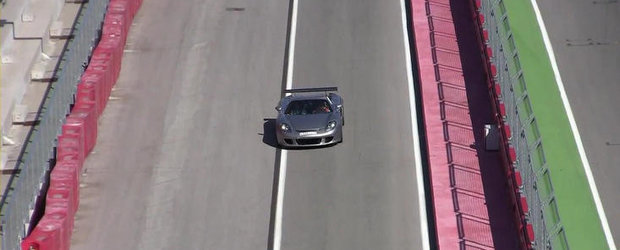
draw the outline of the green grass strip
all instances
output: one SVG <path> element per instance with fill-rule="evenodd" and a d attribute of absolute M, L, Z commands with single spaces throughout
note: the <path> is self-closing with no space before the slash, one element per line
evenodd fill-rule
<path fill-rule="evenodd" d="M 542 141 L 546 163 L 549 168 L 561 222 L 564 227 L 568 243 L 571 249 L 609 249 L 604 234 L 592 195 L 578 151 L 568 118 L 564 108 L 558 87 L 533 8 L 530 1 L 508 0 L 504 1 L 520 62 L 527 89 Z"/>

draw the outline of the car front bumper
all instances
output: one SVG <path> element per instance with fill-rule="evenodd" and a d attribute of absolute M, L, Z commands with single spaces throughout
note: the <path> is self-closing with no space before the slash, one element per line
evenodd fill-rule
<path fill-rule="evenodd" d="M 284 132 L 278 129 L 276 132 L 277 139 L 280 146 L 289 147 L 310 147 L 323 146 L 335 144 L 342 140 L 342 136 L 341 127 L 337 127 L 336 129 L 329 131 L 319 131 L 314 134 L 304 134 L 296 131 Z"/>

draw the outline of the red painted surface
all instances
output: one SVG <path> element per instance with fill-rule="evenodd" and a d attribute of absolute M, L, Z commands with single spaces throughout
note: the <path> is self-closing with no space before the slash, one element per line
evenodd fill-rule
<path fill-rule="evenodd" d="M 496 123 L 497 113 L 492 104 L 491 96 L 494 90 L 489 89 L 492 85 L 485 65 L 487 58 L 484 54 L 491 54 L 485 46 L 481 47 L 476 37 L 476 21 L 484 21 L 484 17 L 472 15 L 469 5 L 474 2 L 455 0 L 411 0 L 412 19 L 417 57 L 427 143 L 431 190 L 436 227 L 437 246 L 441 249 L 519 249 L 517 228 L 513 223 L 513 204 L 508 196 L 511 192 L 506 188 L 509 184 L 503 167 L 502 152 L 488 152 L 484 150 L 484 138 L 483 129 L 485 124 Z"/>
<path fill-rule="evenodd" d="M 437 242 L 440 247 L 448 249 L 458 249 L 459 240 L 457 224 L 453 205 L 450 181 L 450 174 L 447 167 L 448 161 L 446 154 L 446 147 L 443 136 L 443 127 L 439 103 L 439 95 L 435 75 L 434 58 L 430 48 L 431 48 L 429 20 L 427 16 L 425 4 L 425 0 L 412 0 L 411 5 L 414 33 L 416 34 L 415 45 L 417 52 L 417 59 L 419 63 L 419 73 L 422 87 L 423 103 L 423 109 L 427 138 L 428 156 L 431 179 L 431 191 L 433 198 L 436 228 L 437 228 Z M 458 81 L 464 82 L 457 77 L 461 74 L 457 72 L 449 72 L 454 80 L 449 85 L 455 85 L 455 89 L 459 89 L 458 86 L 463 86 Z M 446 32 L 445 36 L 451 35 Z"/>

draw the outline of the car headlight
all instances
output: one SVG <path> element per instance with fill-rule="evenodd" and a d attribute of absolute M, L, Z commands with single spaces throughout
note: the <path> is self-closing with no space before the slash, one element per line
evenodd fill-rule
<path fill-rule="evenodd" d="M 336 121 L 330 121 L 329 123 L 328 121 L 327 128 L 326 128 L 329 132 L 329 130 L 333 130 L 336 126 Z"/>
<path fill-rule="evenodd" d="M 282 123 L 280 127 L 281 130 L 285 132 L 289 131 L 290 130 L 290 126 L 288 124 L 284 123 Z"/>

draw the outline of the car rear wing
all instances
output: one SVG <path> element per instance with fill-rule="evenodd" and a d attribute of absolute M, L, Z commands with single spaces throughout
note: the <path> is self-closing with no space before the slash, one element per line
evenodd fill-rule
<path fill-rule="evenodd" d="M 284 93 L 292 93 L 290 94 L 301 93 L 320 92 L 325 92 L 327 96 L 327 92 L 334 92 L 338 91 L 338 88 L 336 87 L 321 87 L 319 88 L 304 88 L 292 89 L 284 90 Z"/>

